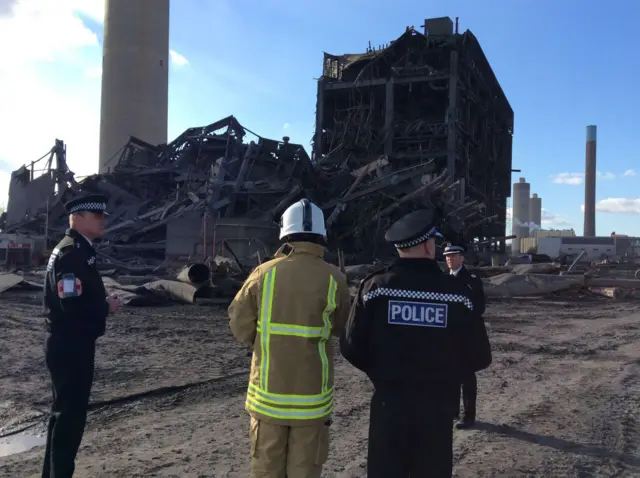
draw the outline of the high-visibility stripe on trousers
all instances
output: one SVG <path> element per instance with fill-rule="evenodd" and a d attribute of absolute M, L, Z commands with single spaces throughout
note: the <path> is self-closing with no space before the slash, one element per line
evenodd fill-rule
<path fill-rule="evenodd" d="M 333 387 L 329 388 L 330 378 L 330 365 L 327 353 L 327 344 L 331 336 L 331 315 L 336 308 L 337 281 L 330 275 L 326 303 L 323 313 L 323 326 L 312 327 L 275 322 L 272 317 L 272 313 L 277 267 L 273 267 L 264 277 L 259 320 L 257 330 L 259 335 L 260 351 L 260 361 L 259 384 L 249 383 L 246 404 L 247 409 L 277 419 L 309 420 L 327 417 L 333 410 Z M 275 335 L 318 339 L 318 350 L 321 366 L 321 386 L 317 394 L 309 395 L 283 394 L 274 392 L 269 385 L 270 365 L 270 338 Z"/>

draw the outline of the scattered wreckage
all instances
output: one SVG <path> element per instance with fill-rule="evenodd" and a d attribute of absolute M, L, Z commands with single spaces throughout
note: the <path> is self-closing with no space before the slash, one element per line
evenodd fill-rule
<path fill-rule="evenodd" d="M 171 261 L 207 261 L 218 255 L 226 256 L 250 267 L 270 256 L 276 248 L 279 215 L 294 201 L 307 196 L 325 211 L 329 240 L 333 250 L 340 250 L 348 263 L 371 262 L 374 258 L 383 259 L 393 252 L 383 240 L 383 232 L 393 220 L 418 204 L 430 203 L 441 210 L 444 218 L 443 227 L 448 234 L 457 238 L 465 233 L 465 224 L 484 219 L 482 204 L 477 201 L 452 201 L 448 193 L 458 185 L 445 172 L 433 173 L 428 160 L 418 160 L 399 169 L 384 155 L 354 169 L 331 167 L 328 173 L 326 156 L 320 164 L 314 164 L 301 145 L 290 143 L 287 137 L 277 141 L 256 136 L 231 116 L 207 126 L 189 129 L 168 144 L 155 146 L 132 137 L 109 172 L 77 181 L 67 164 L 64 142 L 58 140 L 45 160 L 43 174 L 36 176 L 37 161 L 12 173 L 8 206 L 3 233 L 42 236 L 48 249 L 67 227 L 67 219 L 63 204 L 80 191 L 100 192 L 108 196 L 109 221 L 104 237 L 97 247 L 102 266 L 140 273 L 150 273 Z"/>

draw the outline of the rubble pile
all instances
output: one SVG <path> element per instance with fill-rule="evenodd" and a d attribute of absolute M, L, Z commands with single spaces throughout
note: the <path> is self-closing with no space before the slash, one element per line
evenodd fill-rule
<path fill-rule="evenodd" d="M 101 192 L 109 197 L 108 208 L 110 215 L 104 238 L 97 247 L 101 262 L 110 266 L 151 273 L 166 260 L 167 224 L 192 212 L 212 222 L 238 218 L 260 221 L 275 228 L 283 210 L 296 200 L 306 196 L 324 209 L 331 249 L 340 249 L 350 263 L 369 262 L 392 252 L 383 241 L 383 232 L 394 219 L 420 204 L 430 203 L 442 210 L 444 230 L 451 236 L 464 234 L 465 224 L 482 216 L 482 205 L 475 201 L 453 201 L 448 193 L 458 185 L 442 171 L 434 175 L 430 160 L 396 163 L 381 155 L 368 161 L 339 160 L 338 156 L 326 155 L 315 165 L 300 144 L 290 143 L 287 137 L 280 141 L 262 138 L 244 127 L 231 115 L 206 127 L 190 128 L 166 145 L 151 145 L 133 137 L 112 160 L 114 164 L 106 174 L 94 175 L 77 182 L 67 165 L 64 143 L 58 140 L 49 157 L 44 175 L 34 179 L 33 164 L 13 173 L 11 187 L 11 199 L 22 194 L 20 203 L 10 200 L 4 232 L 47 235 L 49 249 L 68 225 L 63 204 L 79 192 Z M 27 189 L 37 187 L 39 194 L 32 195 Z M 276 245 L 271 243 L 267 249 L 272 253 Z M 210 258 L 217 254 L 208 252 L 202 255 Z M 234 253 L 227 243 L 224 251 Z M 29 203 L 24 196 L 38 199 Z"/>

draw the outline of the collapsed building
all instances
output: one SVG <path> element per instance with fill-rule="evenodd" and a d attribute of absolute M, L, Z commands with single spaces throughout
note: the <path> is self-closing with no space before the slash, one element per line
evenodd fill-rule
<path fill-rule="evenodd" d="M 324 55 L 323 76 L 318 84 L 317 125 L 314 142 L 314 160 L 324 173 L 368 166 L 377 183 L 385 176 L 395 185 L 373 201 L 363 198 L 341 219 L 348 224 L 360 215 L 377 216 L 377 212 L 409 197 L 413 199 L 430 179 L 444 173 L 454 184 L 447 192 L 447 203 L 459 205 L 455 212 L 466 221 L 464 238 L 467 242 L 482 241 L 488 246 L 497 242 L 501 252 L 505 247 L 506 202 L 509 196 L 512 159 L 513 112 L 475 36 L 469 31 L 459 35 L 448 17 L 425 20 L 424 34 L 411 28 L 389 45 L 369 49 L 362 54 Z M 372 231 L 362 231 L 361 241 L 367 241 Z M 389 178 L 389 171 L 403 171 L 398 175 Z M 407 201 L 405 208 L 413 208 L 413 201 Z"/>
<path fill-rule="evenodd" d="M 3 228 L 6 233 L 44 236 L 48 245 L 64 231 L 67 218 L 62 204 L 81 191 L 101 192 L 109 196 L 109 223 L 98 251 L 101 260 L 115 266 L 149 268 L 168 260 L 180 258 L 206 258 L 228 253 L 251 265 L 272 254 L 277 244 L 278 220 L 284 209 L 294 201 L 307 196 L 324 210 L 330 243 L 351 261 L 370 261 L 393 252 L 383 240 L 384 231 L 398 216 L 427 203 L 441 211 L 443 232 L 450 238 L 474 243 L 479 251 L 504 251 L 506 203 L 510 190 L 513 113 L 473 33 L 455 33 L 450 18 L 426 20 L 424 34 L 411 28 L 387 46 L 356 55 L 324 55 L 323 76 L 318 80 L 317 118 L 311 159 L 301 144 L 263 138 L 242 126 L 233 115 L 204 127 L 190 128 L 168 144 L 152 145 L 133 137 L 110 163 L 108 172 L 76 181 L 67 164 L 64 144 L 57 139 L 41 176 L 36 178 L 31 164 L 12 173 L 10 198 Z"/>

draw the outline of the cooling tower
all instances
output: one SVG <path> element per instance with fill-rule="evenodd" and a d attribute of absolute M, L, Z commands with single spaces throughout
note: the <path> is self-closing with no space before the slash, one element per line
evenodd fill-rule
<path fill-rule="evenodd" d="M 529 208 L 530 184 L 526 182 L 525 178 L 519 178 L 518 182 L 513 184 L 512 219 L 512 235 L 516 236 L 515 244 L 519 244 L 520 238 L 529 236 Z"/>
<path fill-rule="evenodd" d="M 529 201 L 529 222 L 534 225 L 538 228 L 541 228 L 541 198 L 537 196 L 539 195 L 534 193 L 531 197 Z"/>
<path fill-rule="evenodd" d="M 99 173 L 105 173 L 117 163 L 117 157 L 110 159 L 119 152 L 132 135 L 152 144 L 158 144 L 167 142 L 169 44 L 169 0 L 105 0 L 105 11 L 102 74 Z"/>
<path fill-rule="evenodd" d="M 596 187 L 596 153 L 597 131 L 597 126 L 591 125 L 586 127 L 586 146 L 585 169 L 585 190 L 584 213 L 584 237 L 592 237 L 596 235 L 595 219 Z"/>

